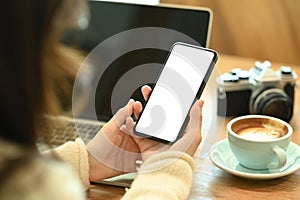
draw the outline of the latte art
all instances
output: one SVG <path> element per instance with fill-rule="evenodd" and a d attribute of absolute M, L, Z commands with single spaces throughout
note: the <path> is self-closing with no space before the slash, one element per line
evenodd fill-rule
<path fill-rule="evenodd" d="M 248 127 L 250 128 L 245 128 L 239 131 L 238 133 L 240 136 L 241 137 L 245 139 L 259 141 L 265 141 L 274 139 L 279 138 L 283 136 L 280 132 L 271 128 L 261 127 Z"/>

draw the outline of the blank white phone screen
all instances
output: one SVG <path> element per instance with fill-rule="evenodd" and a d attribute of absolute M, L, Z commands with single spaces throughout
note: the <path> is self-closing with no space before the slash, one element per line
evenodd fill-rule
<path fill-rule="evenodd" d="M 175 44 L 167 60 L 163 69 L 140 118 L 135 128 L 137 132 L 165 140 L 171 142 L 175 141 L 179 133 L 191 106 L 193 102 L 205 75 L 209 68 L 214 56 L 214 53 L 209 51 L 181 44 Z"/>

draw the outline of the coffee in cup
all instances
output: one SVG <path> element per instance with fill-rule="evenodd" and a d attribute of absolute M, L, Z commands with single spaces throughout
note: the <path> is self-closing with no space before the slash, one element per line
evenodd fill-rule
<path fill-rule="evenodd" d="M 286 150 L 291 140 L 292 133 L 292 129 L 290 125 L 282 120 L 273 117 L 261 115 L 248 115 L 246 116 L 238 117 L 231 120 L 227 125 L 228 139 L 230 147 L 234 155 L 241 165 L 248 168 L 255 169 L 274 169 L 282 167 L 285 165 L 287 159 L 286 154 Z"/>
<path fill-rule="evenodd" d="M 237 122 L 232 125 L 232 130 L 241 137 L 247 139 L 257 141 L 266 141 L 275 139 L 284 136 L 287 132 L 288 131 L 286 126 L 282 125 L 282 123 L 275 121 L 271 119 L 262 118 L 256 119 L 258 118 L 251 119 L 253 118 L 247 118 L 245 119 Z"/>

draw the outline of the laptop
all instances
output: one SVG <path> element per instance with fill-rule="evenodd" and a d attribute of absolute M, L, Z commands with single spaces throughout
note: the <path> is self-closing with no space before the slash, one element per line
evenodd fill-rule
<path fill-rule="evenodd" d="M 94 95 L 83 95 L 86 102 L 93 102 L 92 106 L 88 103 L 80 108 L 80 113 L 75 115 L 76 121 L 76 128 L 85 142 L 87 142 L 100 130 L 101 126 L 111 118 L 118 108 L 126 104 L 130 97 L 143 102 L 144 100 L 140 91 L 140 87 L 145 84 L 153 85 L 158 76 L 163 63 L 168 54 L 168 51 L 175 42 L 184 42 L 208 47 L 209 43 L 212 20 L 212 12 L 208 8 L 180 6 L 168 4 L 150 5 L 97 1 L 89 1 L 90 12 L 91 16 L 88 29 L 82 30 L 69 30 L 62 38 L 62 42 L 75 48 L 79 49 L 89 55 L 99 44 L 103 43 L 112 38 L 127 31 L 136 30 L 170 30 L 180 33 L 188 37 L 183 37 L 165 33 L 155 32 L 154 45 L 164 43 L 164 48 L 159 49 L 151 48 L 145 48 L 135 49 L 118 56 L 110 65 L 106 67 L 100 79 L 94 80 L 88 80 L 86 84 L 91 84 L 90 88 L 95 88 Z M 118 90 L 118 99 L 122 99 L 118 102 L 113 102 L 116 94 L 116 86 L 122 81 L 134 82 L 137 78 L 123 78 L 128 73 L 134 71 L 135 67 L 151 63 L 158 63 L 158 65 L 148 66 L 147 72 L 143 73 L 138 76 L 138 80 L 144 80 L 143 84 L 133 90 Z M 100 183 L 120 186 L 125 187 L 129 187 L 136 173 L 131 173 L 101 181 Z M 112 57 L 109 50 L 122 48 L 126 44 L 130 45 L 134 43 L 136 38 L 133 37 L 131 41 L 121 41 L 117 44 L 115 43 L 110 45 L 121 45 L 119 48 L 115 46 L 109 47 L 102 58 L 97 57 L 96 60 L 101 60 L 107 57 Z M 103 67 L 99 64 L 93 67 L 100 68 Z M 98 72 L 90 73 L 91 74 L 97 74 Z M 114 107 L 110 105 L 114 103 Z M 110 52 L 115 53 L 115 51 Z"/>

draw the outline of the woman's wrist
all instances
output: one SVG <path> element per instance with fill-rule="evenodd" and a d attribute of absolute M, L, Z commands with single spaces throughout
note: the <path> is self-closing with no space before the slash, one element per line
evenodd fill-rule
<path fill-rule="evenodd" d="M 102 180 L 108 178 L 119 175 L 123 174 L 123 172 L 121 171 L 116 170 L 109 167 L 104 164 L 96 159 L 92 154 L 88 152 L 89 168 L 89 179 L 91 182 L 96 181 Z"/>

